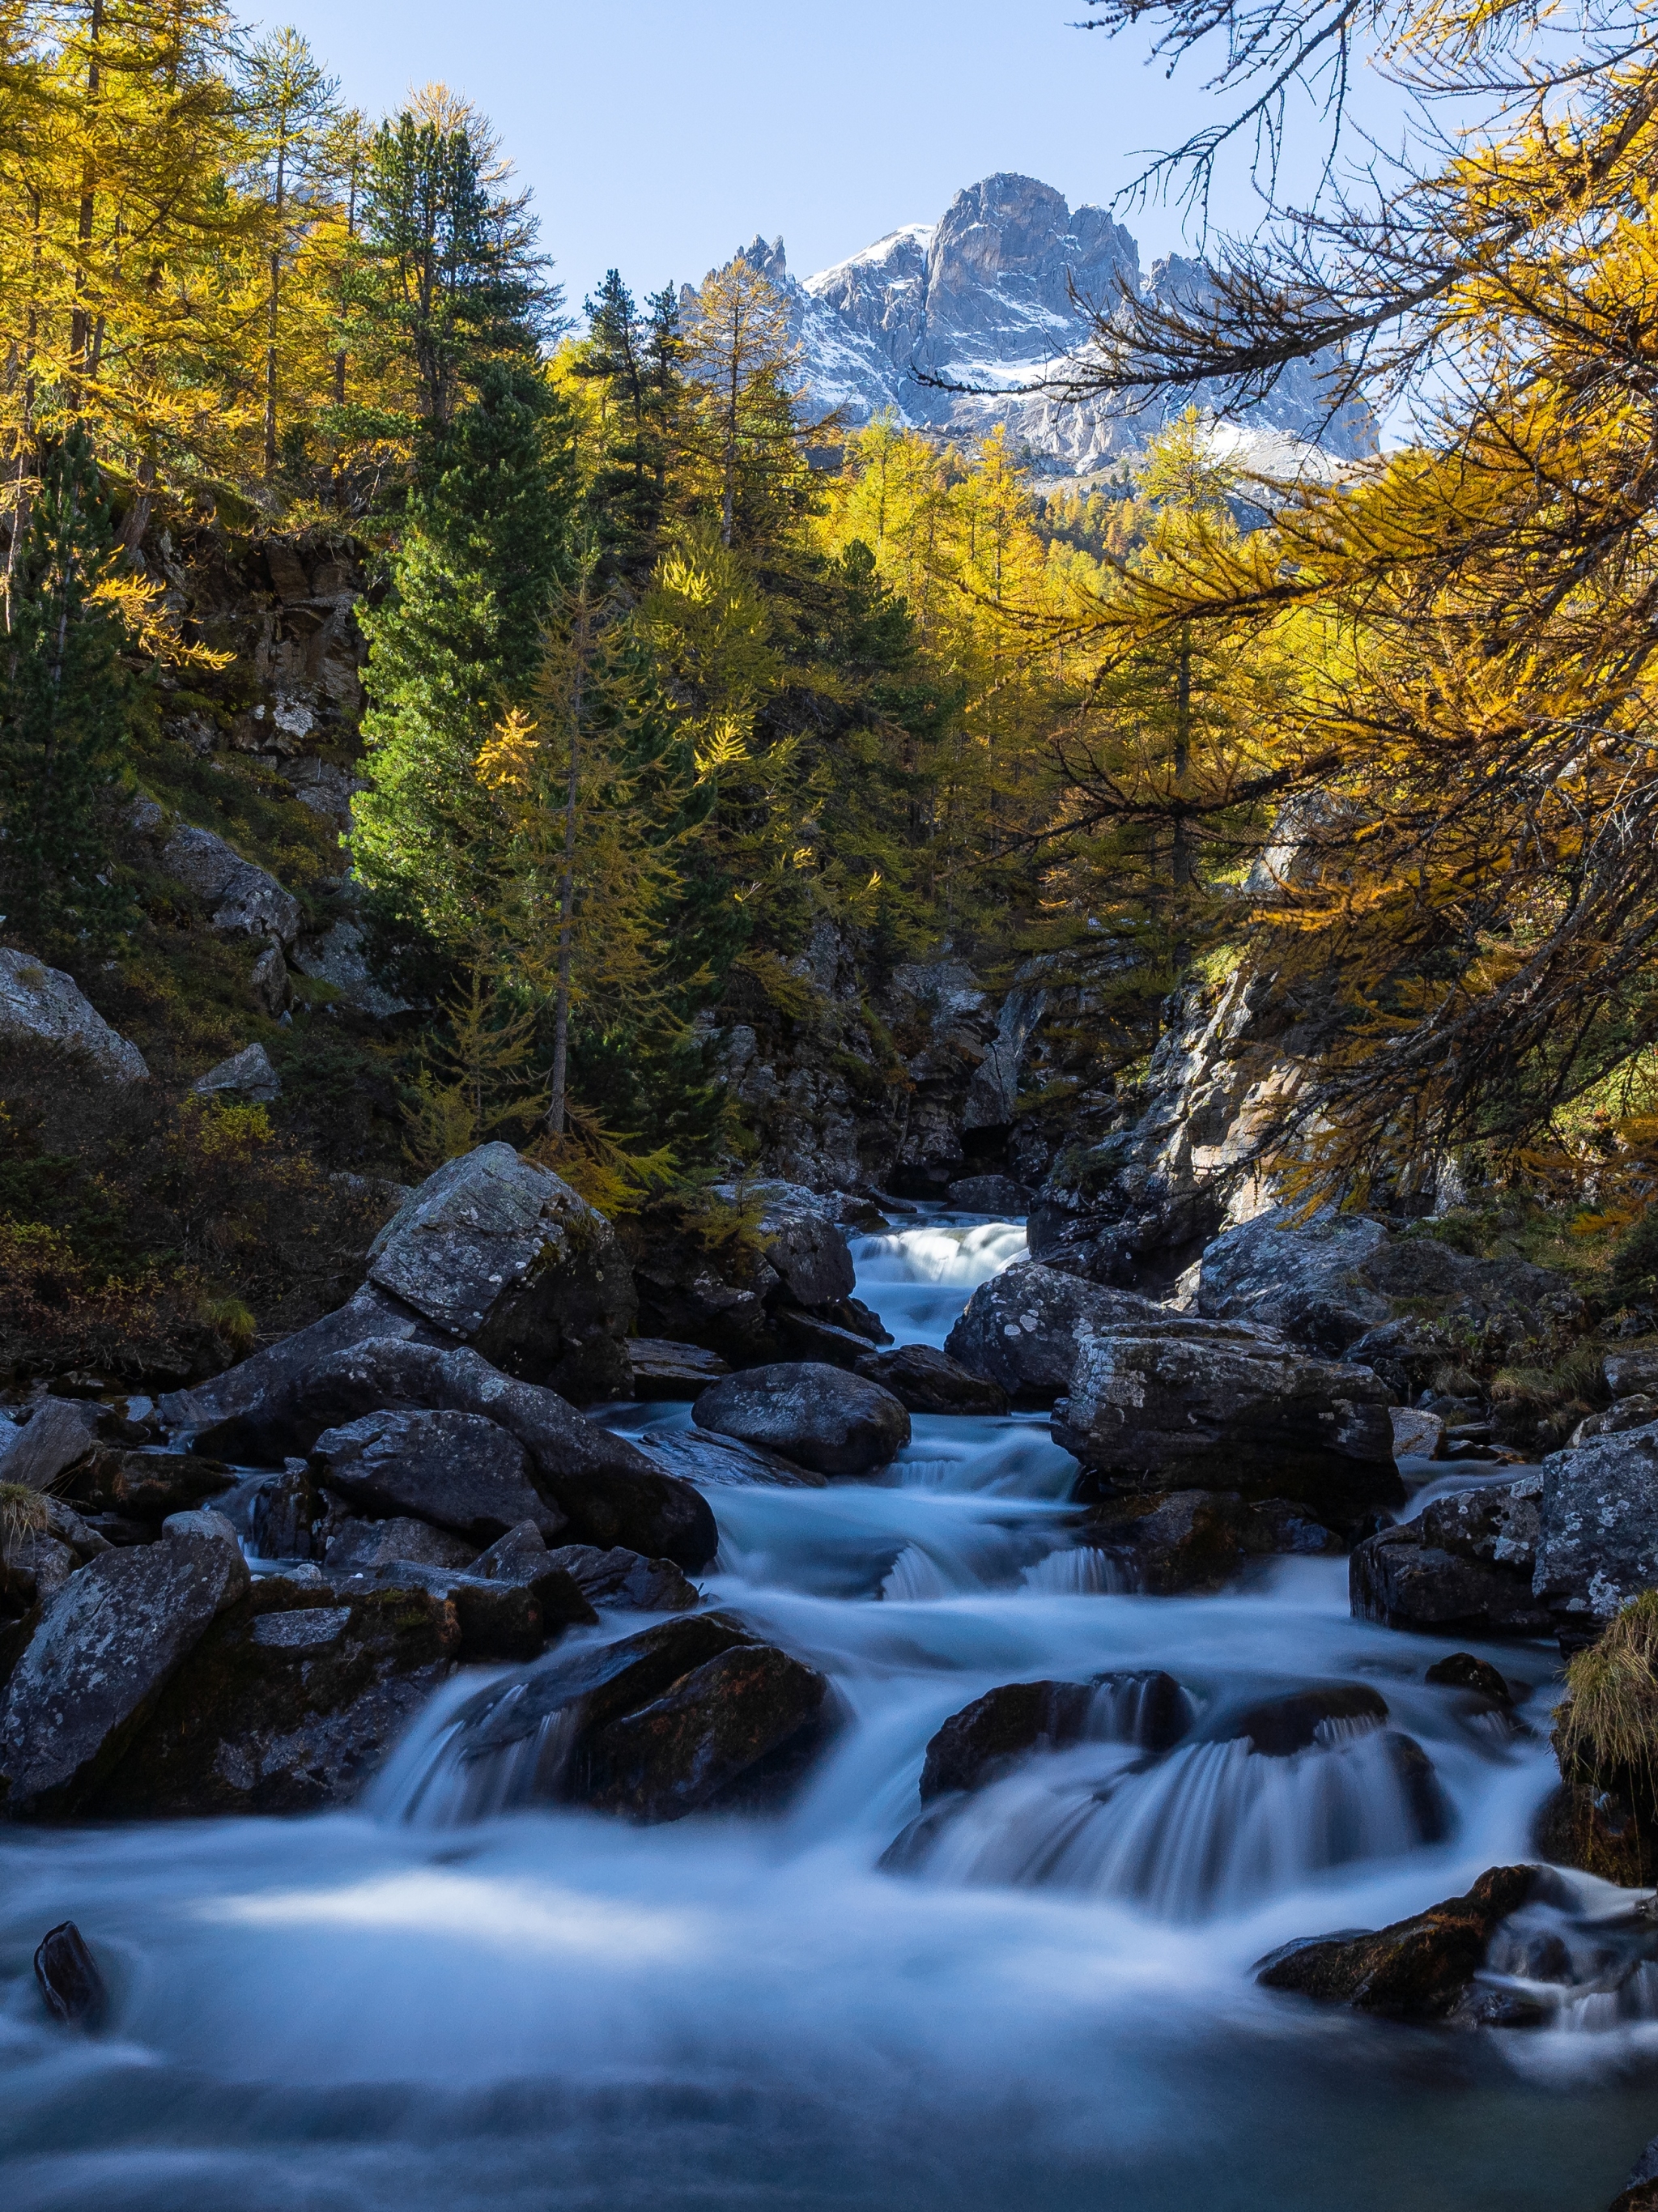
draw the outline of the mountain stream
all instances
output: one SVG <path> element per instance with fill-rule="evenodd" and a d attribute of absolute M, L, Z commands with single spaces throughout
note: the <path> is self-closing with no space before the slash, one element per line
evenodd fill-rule
<path fill-rule="evenodd" d="M 1342 1559 L 1271 1560 L 1218 1596 L 1136 1596 L 1116 1561 L 1076 1542 L 1071 1462 L 1036 1415 L 999 1419 L 916 1416 L 913 1443 L 883 1479 L 811 1488 L 709 1486 L 722 1540 L 708 1595 L 831 1676 L 843 1724 L 787 1810 L 639 1829 L 580 1811 L 526 1808 L 462 1825 L 442 1785 L 451 1717 L 478 1673 L 440 1692 L 360 1809 L 305 1819 L 0 1833 L 0 2196 L 17 2212 L 1600 2212 L 1658 2122 L 1658 1966 L 1617 1966 L 1629 1898 L 1573 1875 L 1503 1931 L 1497 1966 L 1548 1980 L 1552 2024 L 1529 2032 L 1402 2027 L 1259 1990 L 1251 1964 L 1291 1937 L 1388 1923 L 1463 1890 L 1484 1868 L 1530 1856 L 1530 1825 L 1554 1778 L 1545 1734 L 1558 1668 L 1546 1645 L 1482 1649 L 1526 1694 L 1516 1733 L 1422 1676 L 1455 1646 L 1351 1620 Z M 1174 1750 L 1150 1756 L 1135 1743 L 1138 1689 L 1120 1680 L 1096 1692 L 1083 1742 L 1033 1758 L 908 1841 L 899 1872 L 878 1864 L 916 1814 L 922 1752 L 941 1722 L 992 1686 L 1026 1678 L 1084 1682 L 1150 1670 L 1176 1677 L 1195 1725 Z M 974 1285 L 1024 1253 L 1019 1226 L 929 1213 L 919 1226 L 857 1240 L 858 1290 L 900 1340 L 940 1344 Z M 1434 1765 L 1439 1815 L 1426 1824 L 1384 1733 L 1327 1723 L 1309 1749 L 1272 1759 L 1214 1734 L 1214 1717 L 1249 1701 L 1331 1680 L 1370 1684 Z M 72 1916 L 113 1980 L 115 2021 L 98 2039 L 68 2038 L 44 2020 L 28 1963 L 44 1929 Z M 609 1408 L 622 1431 L 689 1423 L 689 1406 Z M 612 1613 L 588 1636 L 607 1640 L 648 1624 Z"/>

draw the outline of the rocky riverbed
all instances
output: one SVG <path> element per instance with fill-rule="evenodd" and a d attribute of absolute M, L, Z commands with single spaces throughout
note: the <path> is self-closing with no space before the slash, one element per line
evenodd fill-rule
<path fill-rule="evenodd" d="M 771 2204 L 1442 2207 L 1448 2212 L 1602 2212 L 1652 2132 L 1658 1940 L 1638 1893 L 1547 1863 L 1538 1826 L 1559 1784 L 1547 1733 L 1560 1656 L 1647 1573 L 1638 1421 L 1540 1462 L 1445 1457 L 1447 1422 L 1363 1359 L 1249 1291 L 1260 1272 L 1314 1273 L 1329 1240 L 1285 1243 L 1174 1304 L 1026 1260 L 1021 1225 L 930 1210 L 823 1237 L 822 1204 L 774 1199 L 797 1310 L 851 1338 L 835 1359 L 744 1364 L 651 1346 L 652 1396 L 597 1398 L 633 1341 L 607 1233 L 498 1146 L 417 1193 L 385 1235 L 362 1291 L 317 1330 L 165 1407 L 37 1400 L 0 1473 L 43 1498 L 39 1523 L 10 1532 L 0 1931 L 9 2202 L 29 2207 L 642 2205 L 669 2193 Z M 100 2019 L 54 2021 L 29 1964 L 46 1929 L 77 1927 L 103 1984 Z"/>

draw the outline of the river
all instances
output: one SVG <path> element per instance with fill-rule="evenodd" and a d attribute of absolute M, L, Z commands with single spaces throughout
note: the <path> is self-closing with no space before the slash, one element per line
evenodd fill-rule
<path fill-rule="evenodd" d="M 0 1842 L 0 2199 L 14 2212 L 1601 2212 L 1658 2119 L 1658 1968 L 1611 1996 L 1579 1996 L 1547 2030 L 1461 2032 L 1388 2026 L 1258 1990 L 1251 1963 L 1291 1936 L 1383 1923 L 1461 1890 L 1486 1866 L 1522 1857 L 1553 1766 L 1541 1733 L 1509 1734 L 1421 1678 L 1452 1646 L 1351 1620 L 1343 1560 L 1280 1559 L 1219 1596 L 1155 1600 L 1122 1590 L 1114 1563 L 1075 1545 L 1070 1462 L 1037 1417 L 915 1419 L 914 1442 L 883 1480 L 800 1489 L 709 1486 L 722 1538 L 708 1595 L 829 1674 L 845 1724 L 787 1813 L 639 1829 L 577 1811 L 523 1810 L 474 1827 L 439 1824 L 432 1810 L 448 1713 L 479 1677 L 441 1692 L 359 1810 L 307 1819 L 4 1833 Z M 877 1863 L 915 1813 L 922 1750 L 942 1720 L 997 1683 L 1156 1668 L 1176 1676 L 1198 1717 L 1311 1681 L 1368 1682 L 1434 1761 L 1449 1832 L 1422 1844 L 1379 1735 L 1343 1734 L 1287 1760 L 1199 1739 L 1150 1762 L 1102 1729 L 981 1792 L 896 1875 Z M 938 1217 L 855 1243 L 859 1291 L 901 1340 L 939 1343 L 975 1283 L 1023 1254 L 1019 1226 Z M 112 1975 L 115 2025 L 92 2040 L 48 2028 L 28 1969 L 40 1932 L 75 1918 Z M 1596 1927 L 1629 1903 L 1579 1876 L 1529 1913 L 1594 1964 Z M 1552 1650 L 1489 1649 L 1542 1727 L 1558 1683 Z M 685 1422 L 688 1407 L 612 1408 L 619 1429 Z M 598 1638 L 646 1625 L 610 1614 Z"/>

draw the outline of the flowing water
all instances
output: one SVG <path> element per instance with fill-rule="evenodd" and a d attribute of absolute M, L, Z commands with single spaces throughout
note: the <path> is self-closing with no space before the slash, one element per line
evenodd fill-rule
<path fill-rule="evenodd" d="M 772 1818 L 706 1815 L 646 1831 L 568 1809 L 461 1816 L 513 1793 L 504 1769 L 479 1798 L 452 1790 L 454 1714 L 479 1677 L 449 1685 L 405 1741 L 362 1810 L 305 1820 L 6 1834 L 0 1844 L 0 2187 L 10 2212 L 434 2212 L 808 2208 L 907 2212 L 1600 2212 L 1658 2121 L 1658 1968 L 1626 1896 L 1566 1877 L 1503 1929 L 1491 1965 L 1509 1989 L 1546 1997 L 1551 2024 L 1528 2032 L 1417 2030 L 1316 2009 L 1254 1987 L 1251 1963 L 1290 1937 L 1400 1918 L 1519 1856 L 1553 1771 L 1542 1737 L 1556 1668 L 1543 1645 L 1486 1651 L 1526 1692 L 1518 1730 L 1422 1674 L 1454 1646 L 1351 1620 L 1342 1560 L 1283 1559 L 1223 1595 L 1164 1601 L 1134 1595 L 1118 1561 L 1077 1542 L 1069 1462 L 1035 1417 L 1002 1420 L 916 1419 L 913 1444 L 883 1480 L 813 1489 L 709 1486 L 722 1540 L 708 1595 L 830 1674 L 842 1725 L 799 1797 Z M 1097 1683 L 1081 1735 L 918 1822 L 921 1755 L 940 1723 L 987 1689 L 1018 1679 Z M 1017 1227 L 933 1218 L 856 1246 L 859 1291 L 902 1340 L 940 1343 L 973 1285 L 1023 1252 Z M 74 1917 L 112 1972 L 116 2018 L 99 2039 L 66 2039 L 43 2021 L 27 1966 L 40 1932 Z M 1305 1750 L 1272 1759 L 1228 1738 L 1227 1716 L 1264 1698 L 1335 1680 L 1379 1691 L 1388 1722 L 1326 1722 Z M 1187 1735 L 1170 1751 L 1145 1749 L 1150 1673 L 1175 1676 Z M 686 1423 L 689 1407 L 616 1408 L 621 1429 Z M 595 1639 L 645 1625 L 610 1615 Z"/>

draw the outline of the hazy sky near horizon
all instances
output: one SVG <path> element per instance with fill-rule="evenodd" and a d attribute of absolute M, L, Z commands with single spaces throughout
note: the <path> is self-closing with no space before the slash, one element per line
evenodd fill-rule
<path fill-rule="evenodd" d="M 488 112 L 536 198 L 545 245 L 573 309 L 612 264 L 641 295 L 670 280 L 696 280 L 756 234 L 784 236 L 790 269 L 801 276 L 835 262 L 903 222 L 936 221 L 958 188 L 999 170 L 1038 176 L 1078 203 L 1105 204 L 1136 174 L 1138 151 L 1174 143 L 1219 112 L 1203 67 L 1186 63 L 1169 82 L 1139 46 L 1071 27 L 1089 9 L 1081 0 L 844 0 L 805 10 L 772 0 L 479 0 L 469 7 L 423 0 L 295 0 L 261 16 L 267 27 L 289 21 L 305 33 L 349 101 L 375 114 L 397 106 L 410 86 L 440 78 Z M 1192 246 L 1174 206 L 1119 208 L 1144 257 Z M 1253 229 L 1260 214 L 1244 162 L 1233 163 L 1212 210 L 1221 229 Z M 1397 130 L 1397 102 L 1361 88 L 1367 112 Z M 1316 130 L 1303 103 L 1303 168 L 1309 167 Z"/>

